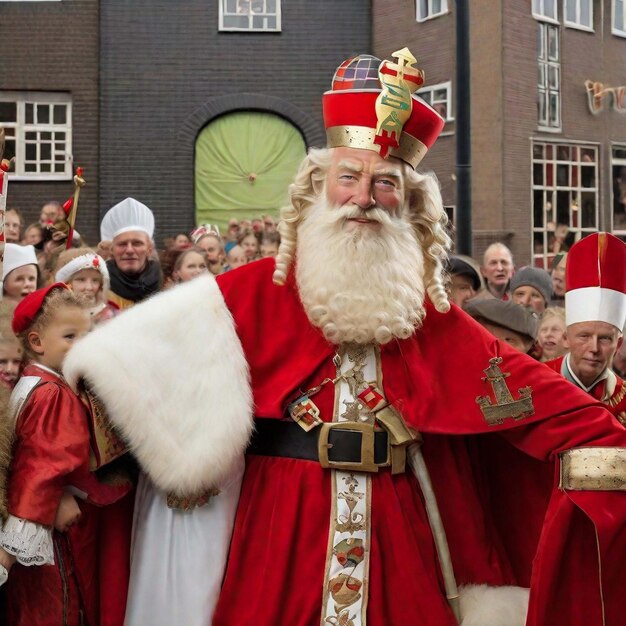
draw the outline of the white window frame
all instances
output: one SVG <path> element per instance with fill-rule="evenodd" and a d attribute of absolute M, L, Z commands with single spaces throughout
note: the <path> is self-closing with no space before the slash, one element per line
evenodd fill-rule
<path fill-rule="evenodd" d="M 537 88 L 537 98 L 545 101 L 545 119 L 541 118 L 538 110 L 538 129 L 547 132 L 562 132 L 561 101 L 561 70 L 560 57 L 561 47 L 559 27 L 548 23 L 540 23 L 538 27 L 542 43 L 541 51 L 537 52 L 538 75 Z M 550 28 L 556 32 L 556 58 L 551 58 L 549 52 Z M 550 120 L 550 100 L 553 95 L 557 100 L 557 120 Z M 557 74 L 557 86 L 551 86 L 550 76 L 551 69 Z M 543 73 L 544 83 L 540 83 L 539 76 Z"/>
<path fill-rule="evenodd" d="M 626 167 L 626 158 L 616 157 L 615 154 L 616 150 L 621 149 L 626 151 L 626 144 L 620 144 L 616 143 L 611 145 L 611 154 L 610 152 L 611 159 L 610 166 L 611 176 L 611 180 L 613 180 L 613 171 L 615 166 L 622 166 Z M 613 187 L 611 188 L 611 232 L 617 236 L 623 237 L 626 236 L 626 229 L 615 230 L 614 219 L 614 203 L 615 201 Z"/>
<path fill-rule="evenodd" d="M 254 14 L 250 11 L 248 14 L 248 27 L 230 26 L 225 25 L 225 18 L 240 16 L 243 14 L 226 10 L 231 2 L 237 3 L 246 1 L 250 2 L 250 9 L 252 6 L 252 0 L 219 0 L 219 31 L 228 32 L 279 32 L 282 30 L 281 21 L 281 0 L 274 0 L 276 11 L 270 13 L 266 11 L 259 14 Z M 260 27 L 253 27 L 253 21 L 255 17 L 274 17 L 276 21 L 276 28 L 270 28 L 266 26 Z M 263 2 L 264 9 L 267 9 L 267 4 L 268 0 L 253 0 L 259 2 Z"/>
<path fill-rule="evenodd" d="M 590 32 L 594 32 L 593 23 L 594 25 L 593 6 L 593 0 L 563 0 L 563 23 L 566 27 Z M 581 3 L 586 2 L 589 6 L 590 25 L 584 24 L 581 23 Z M 567 19 L 567 5 L 574 2 L 575 6 L 576 21 L 571 21 Z"/>
<path fill-rule="evenodd" d="M 558 17 L 558 0 L 553 0 L 554 4 L 554 16 L 547 15 L 545 11 L 545 0 L 532 0 L 532 14 L 535 19 L 555 24 L 559 24 Z"/>
<path fill-rule="evenodd" d="M 416 94 L 426 102 L 433 108 L 439 103 L 446 103 L 446 112 L 445 123 L 454 121 L 452 95 L 452 90 L 451 81 L 445 82 L 425 87 L 417 91 Z M 445 100 L 441 100 L 433 101 L 434 92 L 438 90 L 446 90 L 446 96 Z"/>
<path fill-rule="evenodd" d="M 612 34 L 621 37 L 626 37 L 626 0 L 612 0 L 612 15 L 611 20 Z M 617 11 L 620 10 L 617 3 L 621 3 L 622 19 L 623 29 L 621 30 L 616 27 L 616 19 Z"/>
<path fill-rule="evenodd" d="M 415 7 L 416 5 L 416 21 L 420 23 L 449 13 L 448 0 L 441 0 L 441 10 L 438 12 L 434 12 L 432 4 L 434 0 L 426 0 L 427 4 L 426 13 L 425 15 L 421 15 L 421 11 L 420 0 L 416 0 Z"/>
<path fill-rule="evenodd" d="M 0 102 L 16 102 L 16 122 L 1 122 L 5 129 L 12 129 L 15 142 L 15 163 L 10 178 L 14 180 L 43 181 L 72 179 L 73 174 L 72 139 L 72 101 L 71 94 L 64 92 L 22 92 L 0 91 Z M 63 163 L 64 167 L 63 172 L 43 172 L 39 171 L 41 164 L 40 153 L 42 142 L 39 133 L 61 133 L 65 133 L 65 149 L 61 152 L 55 149 L 54 142 L 51 138 L 51 170 L 56 162 L 55 157 L 64 155 Z M 26 104 L 37 105 L 63 105 L 67 106 L 66 115 L 66 120 L 64 124 L 56 124 L 52 121 L 48 123 L 26 123 Z M 37 146 L 37 172 L 26 171 L 26 133 L 37 133 L 37 140 L 27 140 Z"/>
<path fill-rule="evenodd" d="M 530 216 L 532 236 L 531 241 L 531 251 L 532 265 L 547 268 L 554 254 L 547 249 L 548 237 L 551 232 L 547 228 L 547 221 L 558 224 L 558 193 L 568 193 L 574 197 L 568 208 L 569 232 L 574 233 L 576 241 L 585 236 L 598 231 L 600 207 L 600 179 L 599 144 L 590 142 L 547 140 L 543 138 L 532 138 L 531 143 L 531 207 Z M 582 216 L 581 201 L 584 194 L 595 194 L 595 205 L 594 226 L 582 225 Z M 577 183 L 573 185 L 570 179 L 566 184 L 559 184 L 558 169 L 559 164 L 577 169 Z M 535 198 L 537 193 L 542 193 L 542 203 L 543 225 L 535 226 Z M 577 148 L 577 160 L 561 159 L 558 154 L 558 147 Z M 583 168 L 592 168 L 594 172 L 595 187 L 583 186 Z M 535 235 L 542 235 L 542 253 L 534 252 Z M 541 176 L 542 180 L 538 185 L 535 181 L 534 169 L 537 166 L 542 168 Z M 539 145 L 543 146 L 543 157 L 535 157 L 534 148 Z M 586 163 L 584 153 L 593 153 L 593 160 Z M 574 211 L 579 211 L 577 225 L 572 224 Z M 548 184 L 547 167 L 551 168 L 552 183 Z M 546 148 L 550 144 L 553 156 L 547 157 Z"/>

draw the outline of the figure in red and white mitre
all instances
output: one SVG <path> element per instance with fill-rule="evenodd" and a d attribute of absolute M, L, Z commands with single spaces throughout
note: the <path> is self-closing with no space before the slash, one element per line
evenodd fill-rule
<path fill-rule="evenodd" d="M 390 64 L 365 55 L 342 64 L 323 102 L 329 149 L 309 151 L 290 189 L 291 204 L 282 212 L 280 253 L 212 279 L 199 278 L 142 303 L 81 341 L 68 357 L 65 374 L 72 383 L 84 377 L 107 406 L 113 423 L 127 440 L 145 474 L 136 509 L 128 625 L 190 624 L 224 626 L 380 626 L 418 624 L 426 626 L 557 626 L 619 624 L 623 617 L 622 589 L 626 543 L 626 495 L 616 489 L 625 482 L 626 432 L 602 406 L 538 363 L 497 340 L 446 299 L 442 269 L 449 245 L 441 196 L 434 177 L 414 170 L 443 127 L 441 116 L 412 93 L 423 79 L 406 48 Z M 240 492 L 237 471 L 246 452 Z"/>
<path fill-rule="evenodd" d="M 611 368 L 615 354 L 623 343 L 623 330 L 626 323 L 626 243 L 608 233 L 601 232 L 590 235 L 574 245 L 570 251 L 566 271 L 566 335 L 570 353 L 546 363 L 550 367 L 603 404 L 622 424 L 626 425 L 626 386 L 623 379 L 616 375 Z"/>

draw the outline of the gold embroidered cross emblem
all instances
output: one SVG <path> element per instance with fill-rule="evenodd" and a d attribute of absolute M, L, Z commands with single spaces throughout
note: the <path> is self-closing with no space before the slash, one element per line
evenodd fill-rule
<path fill-rule="evenodd" d="M 504 419 L 510 417 L 517 421 L 534 414 L 534 407 L 532 403 L 532 390 L 529 386 L 518 389 L 519 400 L 514 399 L 504 379 L 509 377 L 510 373 L 503 373 L 499 367 L 503 357 L 494 357 L 489 360 L 490 365 L 487 369 L 483 370 L 486 375 L 482 380 L 491 384 L 496 401 L 493 405 L 490 396 L 477 396 L 476 401 L 489 425 L 499 425 L 503 423 Z"/>

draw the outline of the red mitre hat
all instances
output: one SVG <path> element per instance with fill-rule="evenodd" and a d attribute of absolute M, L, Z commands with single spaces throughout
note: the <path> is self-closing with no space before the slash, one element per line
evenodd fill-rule
<path fill-rule="evenodd" d="M 589 321 L 602 321 L 613 325 L 622 331 L 626 322 L 626 244 L 616 237 L 608 233 L 600 232 L 588 236 L 576 243 L 571 249 L 567 257 L 566 272 L 566 322 L 568 326 L 575 323 Z"/>
<path fill-rule="evenodd" d="M 15 309 L 12 322 L 13 333 L 18 334 L 24 332 L 31 326 L 36 316 L 41 309 L 47 296 L 55 289 L 70 289 L 65 283 L 59 282 L 33 292 L 22 299 Z"/>
<path fill-rule="evenodd" d="M 391 156 L 399 158 L 415 168 L 435 141 L 443 128 L 445 121 L 433 108 L 412 93 L 424 83 L 424 72 L 412 66 L 416 61 L 408 48 L 392 53 L 397 62 L 383 61 L 369 55 L 363 55 L 349 59 L 340 65 L 335 74 L 331 91 L 326 92 L 323 97 L 323 114 L 329 148 L 347 147 L 371 150 L 378 153 L 384 158 Z"/>

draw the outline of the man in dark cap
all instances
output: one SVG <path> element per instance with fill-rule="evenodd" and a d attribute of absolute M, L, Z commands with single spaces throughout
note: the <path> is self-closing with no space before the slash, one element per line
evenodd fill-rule
<path fill-rule="evenodd" d="M 535 343 L 538 327 L 539 318 L 536 312 L 511 301 L 504 301 L 493 299 L 475 300 L 467 304 L 465 311 L 497 338 L 507 343 L 521 352 L 527 354 Z"/>
<path fill-rule="evenodd" d="M 460 307 L 464 307 L 465 303 L 479 293 L 483 286 L 478 267 L 472 258 L 462 255 L 450 256 L 447 269 L 451 277 L 450 290 L 451 300 Z"/>

